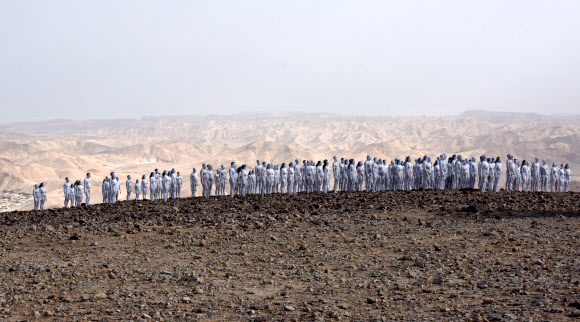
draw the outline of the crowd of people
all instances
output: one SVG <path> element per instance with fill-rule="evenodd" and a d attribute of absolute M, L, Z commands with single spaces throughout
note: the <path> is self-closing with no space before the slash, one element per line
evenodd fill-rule
<path fill-rule="evenodd" d="M 326 193 L 331 191 L 331 182 L 333 178 L 333 191 L 370 191 L 436 189 L 477 189 L 481 191 L 498 191 L 504 168 L 500 157 L 490 158 L 481 155 L 478 163 L 475 157 L 464 158 L 460 155 L 447 156 L 443 153 L 433 161 L 431 157 L 426 156 L 416 159 L 412 162 L 410 157 L 392 160 L 388 163 L 385 159 L 367 157 L 364 161 L 334 157 L 331 165 L 328 160 L 321 161 L 303 160 L 301 164 L 298 159 L 281 165 L 257 161 L 254 169 L 249 170 L 245 164 L 238 166 L 233 161 L 227 171 L 224 164 L 214 172 L 213 165 L 203 163 L 199 174 L 194 167 L 189 177 L 191 197 L 196 196 L 199 183 L 202 185 L 202 197 L 220 196 L 226 195 L 226 187 L 229 182 L 229 196 L 235 195 L 284 193 L 311 192 Z M 557 166 L 555 161 L 550 170 L 545 159 L 540 165 L 538 156 L 532 164 L 525 160 L 519 161 L 508 153 L 505 171 L 506 175 L 505 190 L 510 191 L 539 191 L 568 192 L 572 175 L 569 164 Z M 151 200 L 174 198 L 180 198 L 183 181 L 181 175 L 174 170 L 160 172 L 156 168 L 148 177 L 144 175 L 133 182 L 129 174 L 125 183 L 127 200 L 131 200 L 133 191 L 136 199 L 147 199 L 148 192 Z M 85 205 L 90 205 L 91 185 L 91 174 L 88 172 L 82 183 L 79 179 L 73 185 L 67 177 L 63 187 L 65 199 L 64 206 L 80 206 L 85 196 Z M 102 182 L 103 203 L 115 203 L 122 192 L 119 178 L 112 172 Z M 46 198 L 46 190 L 43 184 L 35 186 L 33 193 L 35 209 L 42 209 Z"/>

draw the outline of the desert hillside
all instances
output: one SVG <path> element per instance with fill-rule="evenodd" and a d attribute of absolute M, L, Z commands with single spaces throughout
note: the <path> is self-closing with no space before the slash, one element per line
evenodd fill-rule
<path fill-rule="evenodd" d="M 465 156 L 500 155 L 505 160 L 506 153 L 512 153 L 519 159 L 533 159 L 535 155 L 560 163 L 570 163 L 574 174 L 580 165 L 580 123 L 576 117 L 568 117 L 566 123 L 559 118 L 543 118 L 536 115 L 518 117 L 491 112 L 471 111 L 456 117 L 378 117 L 291 113 L 265 114 L 244 114 L 228 116 L 198 116 L 150 117 L 137 120 L 90 120 L 84 121 L 62 120 L 5 124 L 0 124 L 0 189 L 4 192 L 30 194 L 34 183 L 45 182 L 48 188 L 48 207 L 62 204 L 62 182 L 67 176 L 74 180 L 83 178 L 86 172 L 93 173 L 93 202 L 101 202 L 100 185 L 105 175 L 114 170 L 124 183 L 127 174 L 132 174 L 133 180 L 155 169 L 175 169 L 182 172 L 185 187 L 189 186 L 189 175 L 192 167 L 200 168 L 203 162 L 217 166 L 234 161 L 253 167 L 256 159 L 279 163 L 299 159 L 330 159 L 333 155 L 362 159 L 368 154 L 390 160 L 397 157 L 448 154 L 461 154 Z M 30 203 L 16 202 L 11 209 L 30 209 Z"/>
<path fill-rule="evenodd" d="M 69 320 L 141 320 L 164 321 L 207 320 L 211 321 L 238 320 L 268 321 L 273 320 L 368 320 L 387 321 L 416 320 L 469 321 L 577 321 L 580 316 L 580 272 L 580 194 L 574 192 L 563 194 L 520 192 L 481 193 L 477 191 L 403 191 L 281 195 L 234 197 L 186 198 L 163 201 L 132 201 L 35 212 L 7 212 L 0 217 L 0 319 L 12 321 L 43 319 L 54 321 Z"/>

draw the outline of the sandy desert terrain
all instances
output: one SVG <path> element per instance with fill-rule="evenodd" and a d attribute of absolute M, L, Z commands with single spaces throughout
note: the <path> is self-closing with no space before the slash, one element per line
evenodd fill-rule
<path fill-rule="evenodd" d="M 556 117 L 528 114 L 469 111 L 458 116 L 450 117 L 379 117 L 292 113 L 165 117 L 145 118 L 138 120 L 96 120 L 82 121 L 60 120 L 6 124 L 0 124 L 0 190 L 7 194 L 0 203 L 10 204 L 10 210 L 32 208 L 31 203 L 22 201 L 17 194 L 30 194 L 35 183 L 45 182 L 48 190 L 48 207 L 61 206 L 63 200 L 62 183 L 67 176 L 74 180 L 84 178 L 86 171 L 93 174 L 92 201 L 101 202 L 100 184 L 106 175 L 113 170 L 121 179 L 123 192 L 126 175 L 131 173 L 133 180 L 156 169 L 175 169 L 183 173 L 185 191 L 189 185 L 189 175 L 192 167 L 200 168 L 202 163 L 228 166 L 231 161 L 253 167 L 256 159 L 279 163 L 299 159 L 330 160 L 333 155 L 363 159 L 367 154 L 388 159 L 427 155 L 434 156 L 441 153 L 477 156 L 484 154 L 504 157 L 508 152 L 520 159 L 532 159 L 536 155 L 559 163 L 571 163 L 573 173 L 580 167 L 580 118 L 576 116 Z M 578 182 L 574 180 L 572 189 L 578 189 Z"/>

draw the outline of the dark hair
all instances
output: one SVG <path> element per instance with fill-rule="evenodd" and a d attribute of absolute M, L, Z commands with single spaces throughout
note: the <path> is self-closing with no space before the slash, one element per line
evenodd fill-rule
<path fill-rule="evenodd" d="M 44 182 L 42 182 L 41 184 L 40 182 L 39 188 L 42 187 L 44 187 Z"/>

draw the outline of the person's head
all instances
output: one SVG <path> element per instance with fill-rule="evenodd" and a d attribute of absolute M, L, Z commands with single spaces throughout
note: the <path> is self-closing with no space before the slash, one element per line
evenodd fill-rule
<path fill-rule="evenodd" d="M 373 160 L 376 164 L 377 161 L 377 157 L 374 157 Z"/>
<path fill-rule="evenodd" d="M 282 163 L 281 166 L 282 169 L 286 167 L 286 164 L 284 163 Z"/>
<path fill-rule="evenodd" d="M 159 171 L 157 168 L 155 169 L 154 170 L 155 173 L 159 173 Z"/>
<path fill-rule="evenodd" d="M 371 154 L 367 155 L 367 159 L 368 161 L 371 160 L 371 155 L 369 155 Z"/>
<path fill-rule="evenodd" d="M 206 163 L 202 163 L 202 169 L 206 169 L 207 166 Z"/>
<path fill-rule="evenodd" d="M 138 179 L 136 179 L 136 183 L 139 183 L 141 181 Z"/>
<path fill-rule="evenodd" d="M 500 156 L 497 156 L 495 160 L 496 160 L 496 163 L 501 163 L 501 159 Z"/>
<path fill-rule="evenodd" d="M 38 189 L 39 187 L 38 183 L 37 185 L 36 183 L 34 186 L 34 189 Z"/>
<path fill-rule="evenodd" d="M 434 166 L 440 165 L 439 164 L 439 159 L 438 157 L 435 161 Z"/>
<path fill-rule="evenodd" d="M 235 162 L 231 162 L 231 167 L 235 167 Z"/>
<path fill-rule="evenodd" d="M 333 160 L 336 161 L 338 160 L 337 156 L 333 156 Z"/>
<path fill-rule="evenodd" d="M 527 161 L 525 160 L 523 160 L 522 163 L 522 165 L 527 165 Z"/>
<path fill-rule="evenodd" d="M 70 181 L 68 176 L 67 178 L 66 176 L 65 181 L 68 182 Z"/>
<path fill-rule="evenodd" d="M 91 178 L 91 173 L 87 173 L 86 176 L 87 178 Z"/>
<path fill-rule="evenodd" d="M 292 162 L 289 163 L 289 168 L 292 168 L 294 165 L 294 163 Z"/>
<path fill-rule="evenodd" d="M 539 156 L 538 158 L 536 155 L 535 160 L 536 163 L 539 162 Z"/>
<path fill-rule="evenodd" d="M 177 172 L 177 176 L 180 176 L 180 172 Z M 223 169 L 223 166 L 222 167 Z"/>
<path fill-rule="evenodd" d="M 565 167 L 565 169 L 569 169 L 570 168 L 569 164 L 566 164 Z"/>
<path fill-rule="evenodd" d="M 194 168 L 192 169 L 193 173 L 196 173 L 196 168 Z"/>
<path fill-rule="evenodd" d="M 431 162 L 431 157 L 428 157 L 427 160 L 427 162 Z"/>
<path fill-rule="evenodd" d="M 131 175 L 127 175 L 127 179 L 131 180 L 129 179 L 131 179 Z"/>
<path fill-rule="evenodd" d="M 562 163 L 560 166 L 561 169 L 565 167 L 564 166 Z"/>
<path fill-rule="evenodd" d="M 257 160 L 256 163 L 258 165 L 260 165 L 260 160 Z"/>
<path fill-rule="evenodd" d="M 554 167 L 558 167 L 557 166 L 556 162 L 553 162 L 552 166 Z"/>
<path fill-rule="evenodd" d="M 44 182 L 42 182 L 41 184 L 40 182 L 39 188 L 45 187 L 44 186 Z"/>
<path fill-rule="evenodd" d="M 151 172 L 150 174 L 150 178 L 154 176 L 154 172 Z"/>
<path fill-rule="evenodd" d="M 544 158 L 542 161 L 543 166 L 544 164 L 545 166 L 547 162 Z"/>
<path fill-rule="evenodd" d="M 321 165 L 321 161 L 318 161 L 316 166 L 320 166 Z"/>

